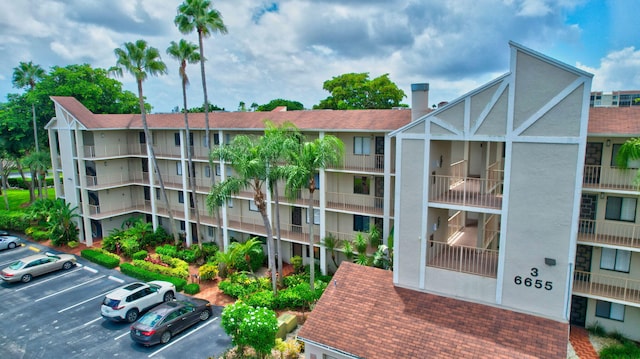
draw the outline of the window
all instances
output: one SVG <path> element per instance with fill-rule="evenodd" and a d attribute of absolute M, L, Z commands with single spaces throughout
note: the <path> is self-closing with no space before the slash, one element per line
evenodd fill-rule
<path fill-rule="evenodd" d="M 624 316 L 625 306 L 621 304 L 608 302 L 606 301 L 596 300 L 596 316 L 599 317 L 621 321 L 624 321 Z"/>
<path fill-rule="evenodd" d="M 182 192 L 178 192 L 178 200 L 180 204 L 184 203 L 184 193 Z"/>
<path fill-rule="evenodd" d="M 156 199 L 160 200 L 161 196 L 160 195 L 160 191 L 159 189 L 155 189 L 155 191 Z"/>
<path fill-rule="evenodd" d="M 186 225 L 185 221 L 180 221 L 180 229 L 181 231 L 185 231 L 186 229 Z"/>
<path fill-rule="evenodd" d="M 205 177 L 210 178 L 211 176 L 211 170 L 209 166 L 206 166 L 204 167 Z"/>
<path fill-rule="evenodd" d="M 176 162 L 176 174 L 178 175 L 182 175 L 182 166 L 181 162 Z"/>
<path fill-rule="evenodd" d="M 211 237 L 213 237 L 214 233 L 213 227 L 209 227 L 211 226 L 207 227 L 208 232 L 208 236 Z"/>
<path fill-rule="evenodd" d="M 221 169 L 219 164 L 216 164 L 215 167 L 215 172 L 216 176 L 220 176 L 221 175 L 220 171 L 221 173 Z"/>
<path fill-rule="evenodd" d="M 175 146 L 180 146 L 180 134 L 178 133 L 174 133 L 174 138 Z"/>
<path fill-rule="evenodd" d="M 146 143 L 146 139 L 145 134 L 144 132 L 139 132 L 139 142 L 140 144 L 144 144 Z"/>
<path fill-rule="evenodd" d="M 227 204 L 229 208 L 233 208 L 234 206 L 233 198 L 229 198 L 227 201 Z"/>
<path fill-rule="evenodd" d="M 194 145 L 194 135 L 191 131 L 189 134 L 189 146 L 193 147 Z"/>
<path fill-rule="evenodd" d="M 259 211 L 258 207 L 255 202 L 254 200 L 250 200 L 249 203 L 250 206 L 249 207 L 250 211 L 254 211 L 257 212 Z"/>
<path fill-rule="evenodd" d="M 617 156 L 622 145 L 623 144 L 613 144 L 612 147 L 612 156 L 610 165 L 613 167 L 617 167 Z M 640 159 L 636 159 L 638 160 L 629 160 L 627 163 L 627 167 L 632 169 L 636 169 L 640 168 Z"/>
<path fill-rule="evenodd" d="M 320 223 L 320 209 L 318 209 L 314 208 L 314 224 L 319 225 Z M 307 208 L 306 215 L 306 223 L 309 223 L 309 212 Z"/>
<path fill-rule="evenodd" d="M 317 173 L 314 175 L 315 187 L 316 189 L 320 189 L 320 180 L 319 173 Z"/>
<path fill-rule="evenodd" d="M 158 217 L 158 225 L 161 226 L 162 226 L 163 222 L 162 217 Z"/>
<path fill-rule="evenodd" d="M 605 219 L 612 220 L 631 222 L 635 222 L 635 217 L 637 201 L 635 198 L 608 196 L 607 199 Z"/>
<path fill-rule="evenodd" d="M 630 268 L 630 263 L 631 251 L 613 249 L 609 248 L 602 248 L 602 251 L 600 263 L 600 268 L 603 269 L 615 271 L 628 273 Z"/>
<path fill-rule="evenodd" d="M 368 137 L 354 137 L 354 151 L 353 153 L 357 155 L 369 155 L 370 153 L 370 138 Z"/>
<path fill-rule="evenodd" d="M 213 136 L 213 141 L 214 145 L 219 145 L 220 143 L 219 134 L 217 133 L 216 132 Z"/>
<path fill-rule="evenodd" d="M 353 216 L 354 220 L 353 229 L 355 231 L 364 232 L 368 232 L 369 230 L 370 217 L 358 215 Z"/>
<path fill-rule="evenodd" d="M 355 176 L 354 179 L 354 190 L 353 190 L 355 194 L 364 194 L 369 195 L 370 193 L 370 181 L 369 177 L 365 176 Z"/>

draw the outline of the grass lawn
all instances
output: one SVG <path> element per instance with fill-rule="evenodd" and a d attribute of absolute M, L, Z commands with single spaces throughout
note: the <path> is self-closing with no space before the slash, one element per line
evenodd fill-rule
<path fill-rule="evenodd" d="M 7 191 L 9 206 L 9 210 L 14 211 L 24 211 L 28 207 L 29 201 L 29 191 L 22 189 L 9 189 Z M 47 188 L 48 198 L 55 199 L 55 192 L 54 188 Z M 0 209 L 6 210 L 4 201 L 3 197 L 0 201 Z"/>

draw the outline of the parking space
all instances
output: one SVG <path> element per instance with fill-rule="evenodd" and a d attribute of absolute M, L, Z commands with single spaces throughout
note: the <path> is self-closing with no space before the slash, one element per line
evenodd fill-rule
<path fill-rule="evenodd" d="M 100 314 L 100 306 L 105 294 L 122 285 L 136 280 L 122 275 L 119 271 L 106 269 L 79 257 L 77 267 L 33 278 L 30 283 L 12 283 L 0 282 L 0 332 L 0 358 L 55 358 L 60 357 L 83 358 L 89 357 L 98 358 L 114 357 L 131 358 L 174 358 L 178 357 L 205 358 L 219 355 L 231 346 L 231 341 L 220 325 L 221 308 L 215 308 L 213 317 L 176 336 L 168 343 L 147 348 L 133 342 L 129 336 L 130 324 L 107 321 Z M 23 247 L 0 251 L 0 269 L 14 261 L 40 251 L 52 251 L 35 243 L 27 243 Z M 178 294 L 176 299 L 185 299 L 184 295 Z"/>

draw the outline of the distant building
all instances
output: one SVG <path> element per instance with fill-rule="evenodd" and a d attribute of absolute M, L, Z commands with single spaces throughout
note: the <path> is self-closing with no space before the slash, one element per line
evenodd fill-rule
<path fill-rule="evenodd" d="M 640 90 L 628 90 L 624 91 L 603 92 L 601 91 L 591 92 L 590 101 L 590 107 L 627 107 L 640 105 Z"/>

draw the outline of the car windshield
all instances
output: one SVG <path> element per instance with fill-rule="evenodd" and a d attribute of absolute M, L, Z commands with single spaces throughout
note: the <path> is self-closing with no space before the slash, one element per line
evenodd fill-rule
<path fill-rule="evenodd" d="M 153 312 L 149 312 L 141 317 L 138 322 L 141 324 L 151 327 L 154 327 L 161 319 L 162 321 L 162 316 L 158 314 Z"/>
<path fill-rule="evenodd" d="M 14 270 L 21 269 L 24 265 L 25 263 L 21 261 L 18 261 L 11 263 L 9 266 L 10 269 Z"/>

